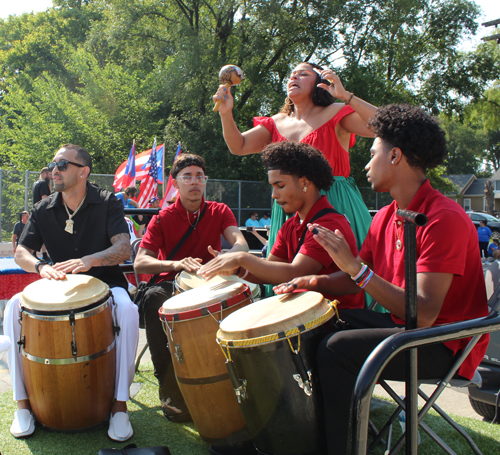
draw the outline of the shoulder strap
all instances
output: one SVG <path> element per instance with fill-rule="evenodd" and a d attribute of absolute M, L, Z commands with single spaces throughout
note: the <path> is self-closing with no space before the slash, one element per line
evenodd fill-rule
<path fill-rule="evenodd" d="M 191 234 L 195 227 L 190 225 L 184 235 L 169 254 L 166 260 L 171 260 L 175 255 Z M 201 220 L 206 212 L 207 204 L 206 202 L 204 207 L 200 214 L 197 225 Z M 154 284 L 160 275 L 161 274 L 157 274 L 152 277 L 148 283 L 148 285 Z"/>
<path fill-rule="evenodd" d="M 337 214 L 341 215 L 342 214 L 333 208 L 324 208 L 315 214 L 308 223 L 312 223 L 318 219 L 329 213 Z M 300 240 L 296 250 L 294 254 L 294 258 L 295 258 L 304 242 L 306 235 L 308 231 L 307 226 L 306 227 Z"/>

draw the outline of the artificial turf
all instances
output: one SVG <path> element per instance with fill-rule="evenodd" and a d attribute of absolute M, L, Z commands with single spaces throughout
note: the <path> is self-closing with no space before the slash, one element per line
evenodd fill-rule
<path fill-rule="evenodd" d="M 10 436 L 9 429 L 16 407 L 10 391 L 0 395 L 0 455 L 20 455 L 29 454 L 52 455 L 96 455 L 101 448 L 122 448 L 128 444 L 135 443 L 138 447 L 159 446 L 168 446 L 172 455 L 208 455 L 208 446 L 199 436 L 193 423 L 181 424 L 168 422 L 163 416 L 159 405 L 157 383 L 151 370 L 151 364 L 142 364 L 140 372 L 135 375 L 135 383 L 142 383 L 142 388 L 128 404 L 129 414 L 134 430 L 134 438 L 124 443 L 117 443 L 110 440 L 107 435 L 107 425 L 97 430 L 90 432 L 69 434 L 46 431 L 38 426 L 33 436 L 18 440 Z M 485 455 L 500 453 L 500 425 L 463 417 L 451 416 L 463 426 Z M 439 436 L 447 442 L 458 455 L 471 453 L 471 449 L 458 434 L 451 429 L 447 423 L 431 411 L 425 421 Z M 388 402 L 386 406 L 377 407 L 370 415 L 376 426 L 381 427 L 396 407 Z M 441 453 L 440 449 L 420 430 L 422 442 L 419 448 L 419 454 L 430 455 Z M 396 424 L 394 429 L 393 442 L 401 435 L 400 425 Z M 380 445 L 373 453 L 384 454 L 384 448 Z"/>

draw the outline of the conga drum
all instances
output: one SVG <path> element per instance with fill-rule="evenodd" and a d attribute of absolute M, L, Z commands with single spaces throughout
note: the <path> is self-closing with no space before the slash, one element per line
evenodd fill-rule
<path fill-rule="evenodd" d="M 177 295 L 166 301 L 159 311 L 159 315 L 167 335 L 175 373 L 178 384 L 193 420 L 201 437 L 208 442 L 224 439 L 244 429 L 245 423 L 237 402 L 225 365 L 225 358 L 216 341 L 216 335 L 220 322 L 231 313 L 253 302 L 252 294 L 246 284 L 226 281 L 216 284 L 209 284 Z"/>
<path fill-rule="evenodd" d="M 218 331 L 217 338 L 227 359 L 227 368 L 233 383 L 248 430 L 260 454 L 300 455 L 325 454 L 324 427 L 321 392 L 316 370 L 315 357 L 318 343 L 329 332 L 327 323 L 335 313 L 334 307 L 317 292 L 299 292 L 267 298 L 239 310 L 223 320 Z"/>
<path fill-rule="evenodd" d="M 233 275 L 227 276 L 216 276 L 208 280 L 206 280 L 195 273 L 183 270 L 176 275 L 174 282 L 175 294 L 187 291 L 209 284 L 215 284 L 227 281 L 243 283 L 247 285 L 252 293 L 254 300 L 259 300 L 261 296 L 261 290 L 259 285 L 243 280 L 237 276 Z"/>
<path fill-rule="evenodd" d="M 115 378 L 115 340 L 112 315 L 112 298 L 108 285 L 93 277 L 79 274 L 69 275 L 63 280 L 42 279 L 27 286 L 22 293 L 20 315 L 22 327 L 20 339 L 25 382 L 30 403 L 37 421 L 48 428 L 65 431 L 87 430 L 97 426 L 109 417 L 113 401 Z"/>

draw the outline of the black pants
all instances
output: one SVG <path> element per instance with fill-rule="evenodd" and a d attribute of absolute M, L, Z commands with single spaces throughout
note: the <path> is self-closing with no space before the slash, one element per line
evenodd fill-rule
<path fill-rule="evenodd" d="M 171 357 L 168 345 L 168 339 L 163 329 L 163 326 L 158 314 L 158 310 L 162 307 L 163 303 L 172 296 L 172 283 L 161 282 L 152 286 L 146 291 L 143 303 L 146 335 L 154 368 L 154 373 L 159 383 L 159 396 L 161 401 L 164 402 L 170 397 L 173 405 L 184 403 L 184 401 L 176 380 Z"/>
<path fill-rule="evenodd" d="M 405 329 L 395 324 L 389 314 L 384 314 L 362 309 L 355 310 L 340 310 L 340 318 L 350 325 L 344 330 L 338 331 L 325 337 L 319 345 L 317 361 L 319 376 L 322 388 L 325 412 L 325 427 L 328 449 L 328 455 L 343 455 L 347 453 L 347 449 L 349 426 L 349 414 L 355 382 L 363 364 L 376 346 L 388 337 Z M 443 377 L 453 365 L 454 359 L 454 353 L 443 344 L 435 344 L 418 349 L 418 377 L 422 379 L 429 379 Z M 406 372 L 405 352 L 397 356 L 385 367 L 380 378 L 404 381 Z"/>
<path fill-rule="evenodd" d="M 484 253 L 484 257 L 487 258 L 488 256 L 488 248 L 489 242 L 479 242 L 480 255 L 483 256 Z"/>

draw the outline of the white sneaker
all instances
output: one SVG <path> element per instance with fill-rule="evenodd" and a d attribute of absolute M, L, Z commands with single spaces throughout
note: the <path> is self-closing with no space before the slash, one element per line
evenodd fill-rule
<path fill-rule="evenodd" d="M 108 433 L 109 438 L 115 441 L 121 442 L 126 441 L 133 436 L 133 429 L 130 422 L 129 417 L 127 412 L 116 412 L 115 414 L 110 416 L 109 426 Z"/>
<path fill-rule="evenodd" d="M 32 412 L 27 409 L 18 409 L 14 415 L 14 419 L 10 428 L 10 432 L 14 437 L 18 438 L 30 436 L 35 430 L 35 421 Z"/>

